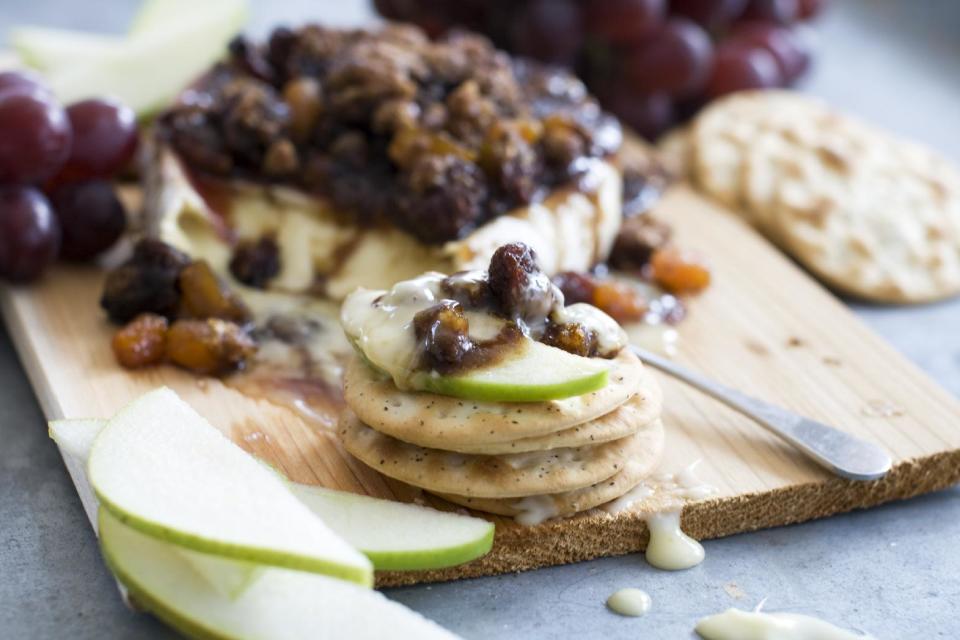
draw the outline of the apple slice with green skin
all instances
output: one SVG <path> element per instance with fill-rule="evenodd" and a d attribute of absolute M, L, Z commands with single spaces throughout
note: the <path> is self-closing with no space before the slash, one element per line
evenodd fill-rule
<path fill-rule="evenodd" d="M 339 535 L 367 555 L 378 570 L 418 570 L 442 568 L 465 563 L 486 554 L 493 546 L 494 524 L 479 518 L 444 512 L 422 506 L 385 500 L 309 485 L 289 483 L 292 493 Z"/>
<path fill-rule="evenodd" d="M 61 101 L 68 104 L 87 98 L 111 95 L 128 105 L 140 116 L 147 116 L 165 107 L 192 81 L 207 70 L 211 64 L 224 55 L 229 39 L 239 31 L 246 19 L 247 7 L 243 0 L 217 0 L 213 2 L 194 3 L 192 11 L 182 12 L 179 26 L 169 26 L 141 37 L 125 39 L 118 47 L 113 47 L 103 56 L 82 64 L 63 66 L 49 71 L 48 80 L 51 89 Z"/>
<path fill-rule="evenodd" d="M 325 638 L 343 638 L 378 640 L 389 638 L 451 639 L 456 637 L 439 626 L 377 592 L 319 575 L 276 568 L 265 568 L 259 578 L 236 599 L 225 598 L 199 578 L 172 546 L 123 524 L 108 511 L 102 509 L 100 517 L 101 547 L 107 565 L 140 605 L 184 634 L 192 637 L 236 639 L 263 638 L 290 640 Z"/>
<path fill-rule="evenodd" d="M 414 386 L 426 391 L 473 400 L 501 402 L 533 402 L 560 399 L 586 394 L 603 388 L 608 383 L 609 363 L 603 360 L 583 357 L 528 339 L 517 350 L 506 355 L 504 359 L 491 366 L 476 369 L 455 375 L 443 375 L 433 372 L 415 375 Z"/>
<path fill-rule="evenodd" d="M 56 28 L 25 26 L 14 28 L 9 36 L 11 44 L 24 63 L 43 72 L 55 72 L 65 69 L 69 66 L 80 66 L 106 58 L 122 46 L 124 39 L 117 37 Z"/>
<path fill-rule="evenodd" d="M 374 498 L 312 485 L 287 482 L 287 486 L 294 495 L 340 537 L 366 555 L 377 570 L 421 570 L 447 567 L 471 561 L 489 552 L 493 544 L 494 524 L 480 518 L 439 511 L 428 507 Z M 64 452 L 85 464 L 93 441 L 106 422 L 98 420 L 59 420 L 50 423 L 51 436 Z M 198 559 L 198 568 L 223 594 L 236 594 L 249 576 L 239 575 L 229 567 L 225 572 L 205 561 L 208 555 Z M 270 467 L 270 473 L 278 473 Z"/>
<path fill-rule="evenodd" d="M 122 522 L 146 534 L 191 550 L 247 562 L 325 574 L 366 585 L 372 584 L 372 566 L 367 558 L 340 538 L 291 494 L 284 481 L 220 433 L 168 388 L 162 388 L 146 394 L 114 416 L 94 439 L 87 466 L 87 476 L 101 505 Z"/>

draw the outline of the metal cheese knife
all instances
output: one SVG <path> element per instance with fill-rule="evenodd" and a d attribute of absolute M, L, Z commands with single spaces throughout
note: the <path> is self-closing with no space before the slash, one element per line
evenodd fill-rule
<path fill-rule="evenodd" d="M 794 446 L 820 465 L 835 474 L 848 479 L 862 481 L 878 479 L 891 470 L 892 460 L 888 452 L 878 445 L 853 436 L 845 432 L 752 397 L 718 383 L 678 365 L 669 359 L 632 345 L 631 350 L 645 363 L 678 379 L 709 395 L 755 421 Z"/>

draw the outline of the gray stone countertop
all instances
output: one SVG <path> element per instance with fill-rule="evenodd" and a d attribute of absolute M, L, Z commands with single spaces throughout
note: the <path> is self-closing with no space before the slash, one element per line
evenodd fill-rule
<path fill-rule="evenodd" d="M 697 618 L 734 606 L 748 610 L 766 598 L 765 608 L 813 614 L 852 628 L 866 629 L 880 639 L 960 638 L 960 551 L 960 487 L 928 496 L 820 521 L 706 542 L 707 561 L 695 569 L 675 574 L 653 570 L 636 554 L 519 574 L 391 590 L 387 594 L 468 638 L 519 637 L 690 638 Z M 164 638 L 174 634 L 148 616 L 131 613 L 121 603 L 54 444 L 47 437 L 43 417 L 6 334 L 0 328 L 0 638 Z M 807 89 L 886 127 L 929 143 L 960 162 L 960 37 L 960 3 L 932 0 L 911 3 L 875 0 L 835 2 L 816 30 L 821 44 Z M 913 308 L 852 307 L 865 321 L 954 394 L 960 394 L 960 301 Z M 0 2 L 0 29 L 25 22 L 120 32 L 136 7 L 134 0 Z M 361 0 L 297 0 L 288 2 L 254 2 L 252 31 L 262 33 L 276 22 L 296 23 L 308 17 L 348 24 L 364 20 L 368 10 Z M 653 608 L 645 618 L 625 619 L 606 611 L 603 602 L 612 591 L 625 586 L 640 586 L 653 596 Z"/>

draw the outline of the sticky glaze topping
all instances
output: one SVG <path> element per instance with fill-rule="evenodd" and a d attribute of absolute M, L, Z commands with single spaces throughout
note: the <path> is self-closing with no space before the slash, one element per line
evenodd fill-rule
<path fill-rule="evenodd" d="M 181 100 L 159 121 L 159 132 L 195 174 L 288 184 L 330 197 L 336 207 L 360 223 L 385 222 L 404 228 L 424 242 L 437 243 L 461 237 L 489 219 L 538 200 L 555 188 L 577 185 L 594 160 L 614 154 L 623 140 L 617 120 L 602 111 L 581 82 L 566 72 L 512 59 L 478 35 L 454 34 L 433 42 L 415 27 L 391 25 L 379 31 L 337 30 L 311 24 L 296 30 L 277 28 L 261 46 L 239 37 L 231 44 L 229 57 L 183 95 Z"/>
<path fill-rule="evenodd" d="M 537 340 L 580 356 L 613 358 L 626 343 L 625 333 L 615 321 L 595 307 L 585 304 L 564 305 L 563 293 L 538 269 L 534 252 L 523 243 L 513 243 L 499 248 L 493 255 L 488 272 L 474 271 L 445 276 L 439 273 L 428 273 L 418 278 L 399 283 L 389 292 L 361 290 L 346 298 L 341 313 L 341 322 L 348 336 L 375 366 L 391 373 L 395 379 L 404 372 L 431 371 L 447 374 L 488 366 L 520 346 L 525 338 Z"/>

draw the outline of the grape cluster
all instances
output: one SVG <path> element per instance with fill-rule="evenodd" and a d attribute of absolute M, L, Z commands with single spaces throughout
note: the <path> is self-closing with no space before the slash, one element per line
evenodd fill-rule
<path fill-rule="evenodd" d="M 375 0 L 374 4 L 385 18 L 414 22 L 434 36 L 456 27 L 484 32 L 497 46 L 516 54 L 574 68 L 606 107 L 644 136 L 653 139 L 698 110 L 706 101 L 738 90 L 792 86 L 809 68 L 812 56 L 801 23 L 819 14 L 826 0 L 459 0 L 453 3 L 434 0 Z"/>
<path fill-rule="evenodd" d="M 125 211 L 110 180 L 128 164 L 136 149 L 138 138 L 135 116 L 130 109 L 112 100 L 92 99 L 82 101 L 64 108 L 36 75 L 25 72 L 2 72 L 0 76 L 0 278 L 15 282 L 25 282 L 35 279 L 59 256 L 69 260 L 88 260 L 112 245 L 123 231 L 126 218 Z"/>

